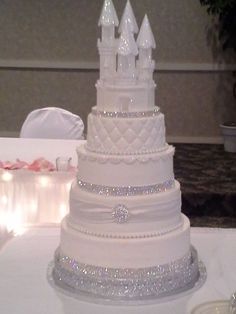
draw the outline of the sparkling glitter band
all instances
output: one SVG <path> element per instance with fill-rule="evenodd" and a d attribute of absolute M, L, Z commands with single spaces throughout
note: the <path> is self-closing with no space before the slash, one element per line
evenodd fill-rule
<path fill-rule="evenodd" d="M 192 247 L 190 252 L 182 258 L 172 263 L 153 267 L 137 269 L 113 269 L 82 264 L 60 253 L 59 249 L 55 252 L 54 268 L 52 274 L 55 284 L 61 287 L 67 287 L 77 294 L 82 293 L 88 293 L 97 297 L 106 298 L 116 300 L 129 300 L 155 298 L 167 296 L 171 295 L 193 288 L 200 276 L 198 259 L 196 250 Z"/>
<path fill-rule="evenodd" d="M 171 189 L 175 187 L 175 183 L 174 179 L 167 181 L 166 182 L 153 185 L 143 186 L 125 186 L 117 187 L 107 186 L 97 185 L 78 180 L 78 184 L 81 189 L 91 193 L 102 195 L 111 196 L 130 196 L 145 195 L 154 194 L 166 191 Z"/>
<path fill-rule="evenodd" d="M 157 106 L 154 110 L 138 112 L 118 112 L 100 111 L 96 109 L 98 108 L 92 108 L 92 114 L 98 117 L 113 118 L 137 118 L 152 117 L 156 116 L 160 114 L 160 110 Z"/>

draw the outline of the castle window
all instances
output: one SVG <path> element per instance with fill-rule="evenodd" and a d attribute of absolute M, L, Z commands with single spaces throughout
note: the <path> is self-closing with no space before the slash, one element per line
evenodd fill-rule
<path fill-rule="evenodd" d="M 133 99 L 131 97 L 127 96 L 120 96 L 118 100 L 118 104 L 120 111 L 125 112 L 129 112 L 130 109 L 132 104 L 133 104 Z"/>

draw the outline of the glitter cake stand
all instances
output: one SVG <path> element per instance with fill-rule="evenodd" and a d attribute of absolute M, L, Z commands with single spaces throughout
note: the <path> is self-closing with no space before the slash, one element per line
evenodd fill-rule
<path fill-rule="evenodd" d="M 118 269 L 106 268 L 82 264 L 61 254 L 58 248 L 55 254 L 55 258 L 53 263 L 49 265 L 48 274 L 49 282 L 61 291 L 74 297 L 85 299 L 94 302 L 125 303 L 132 303 L 132 301 L 138 302 L 142 304 L 152 301 L 164 300 L 167 298 L 175 298 L 180 295 L 192 292 L 202 286 L 206 279 L 206 270 L 204 264 L 198 260 L 197 252 L 194 247 L 191 247 L 191 252 L 181 259 L 169 264 L 159 265 L 154 267 L 138 269 Z"/>

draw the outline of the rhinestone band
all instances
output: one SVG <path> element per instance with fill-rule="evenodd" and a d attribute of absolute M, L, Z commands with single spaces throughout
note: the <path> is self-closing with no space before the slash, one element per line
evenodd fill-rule
<path fill-rule="evenodd" d="M 159 193 L 164 192 L 173 188 L 174 188 L 175 184 L 175 181 L 176 180 L 172 179 L 167 181 L 166 182 L 153 185 L 143 186 L 123 186 L 119 187 L 105 186 L 88 183 L 80 180 L 78 180 L 78 184 L 81 189 L 87 191 L 87 192 L 101 195 L 112 196 L 129 196 L 146 195 Z"/>
<path fill-rule="evenodd" d="M 157 298 L 172 295 L 193 288 L 200 276 L 198 259 L 196 250 L 192 247 L 190 252 L 182 258 L 172 263 L 153 267 L 137 269 L 115 269 L 88 265 L 80 263 L 71 258 L 60 253 L 59 249 L 56 251 L 52 276 L 55 284 L 63 288 L 66 288 L 77 294 L 82 293 L 88 293 L 94 296 L 102 298 L 106 298 L 114 300 L 137 300 Z"/>
<path fill-rule="evenodd" d="M 152 117 L 156 116 L 160 114 L 160 108 L 156 107 L 154 110 L 138 112 L 118 112 L 100 111 L 95 108 L 92 108 L 92 114 L 98 117 L 113 118 L 137 118 Z"/>

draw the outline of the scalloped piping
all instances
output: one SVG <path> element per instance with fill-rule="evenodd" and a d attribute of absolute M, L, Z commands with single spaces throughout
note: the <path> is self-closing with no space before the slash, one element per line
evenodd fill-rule
<path fill-rule="evenodd" d="M 161 152 L 153 153 L 149 155 L 145 154 L 135 155 L 106 155 L 102 156 L 97 153 L 93 153 L 97 155 L 94 156 L 90 155 L 80 151 L 80 147 L 78 147 L 77 151 L 78 159 L 81 160 L 88 160 L 94 162 L 94 161 L 98 162 L 102 164 L 108 163 L 115 164 L 123 163 L 128 164 L 132 164 L 136 162 L 146 163 L 152 161 L 165 161 L 171 158 L 173 158 L 175 150 L 174 147 L 167 144 L 167 148 Z M 171 150 L 166 154 L 159 155 L 159 153 L 167 152 L 168 148 L 169 149 Z M 84 147 L 87 151 L 88 154 L 90 152 L 88 151 L 86 146 Z"/>

